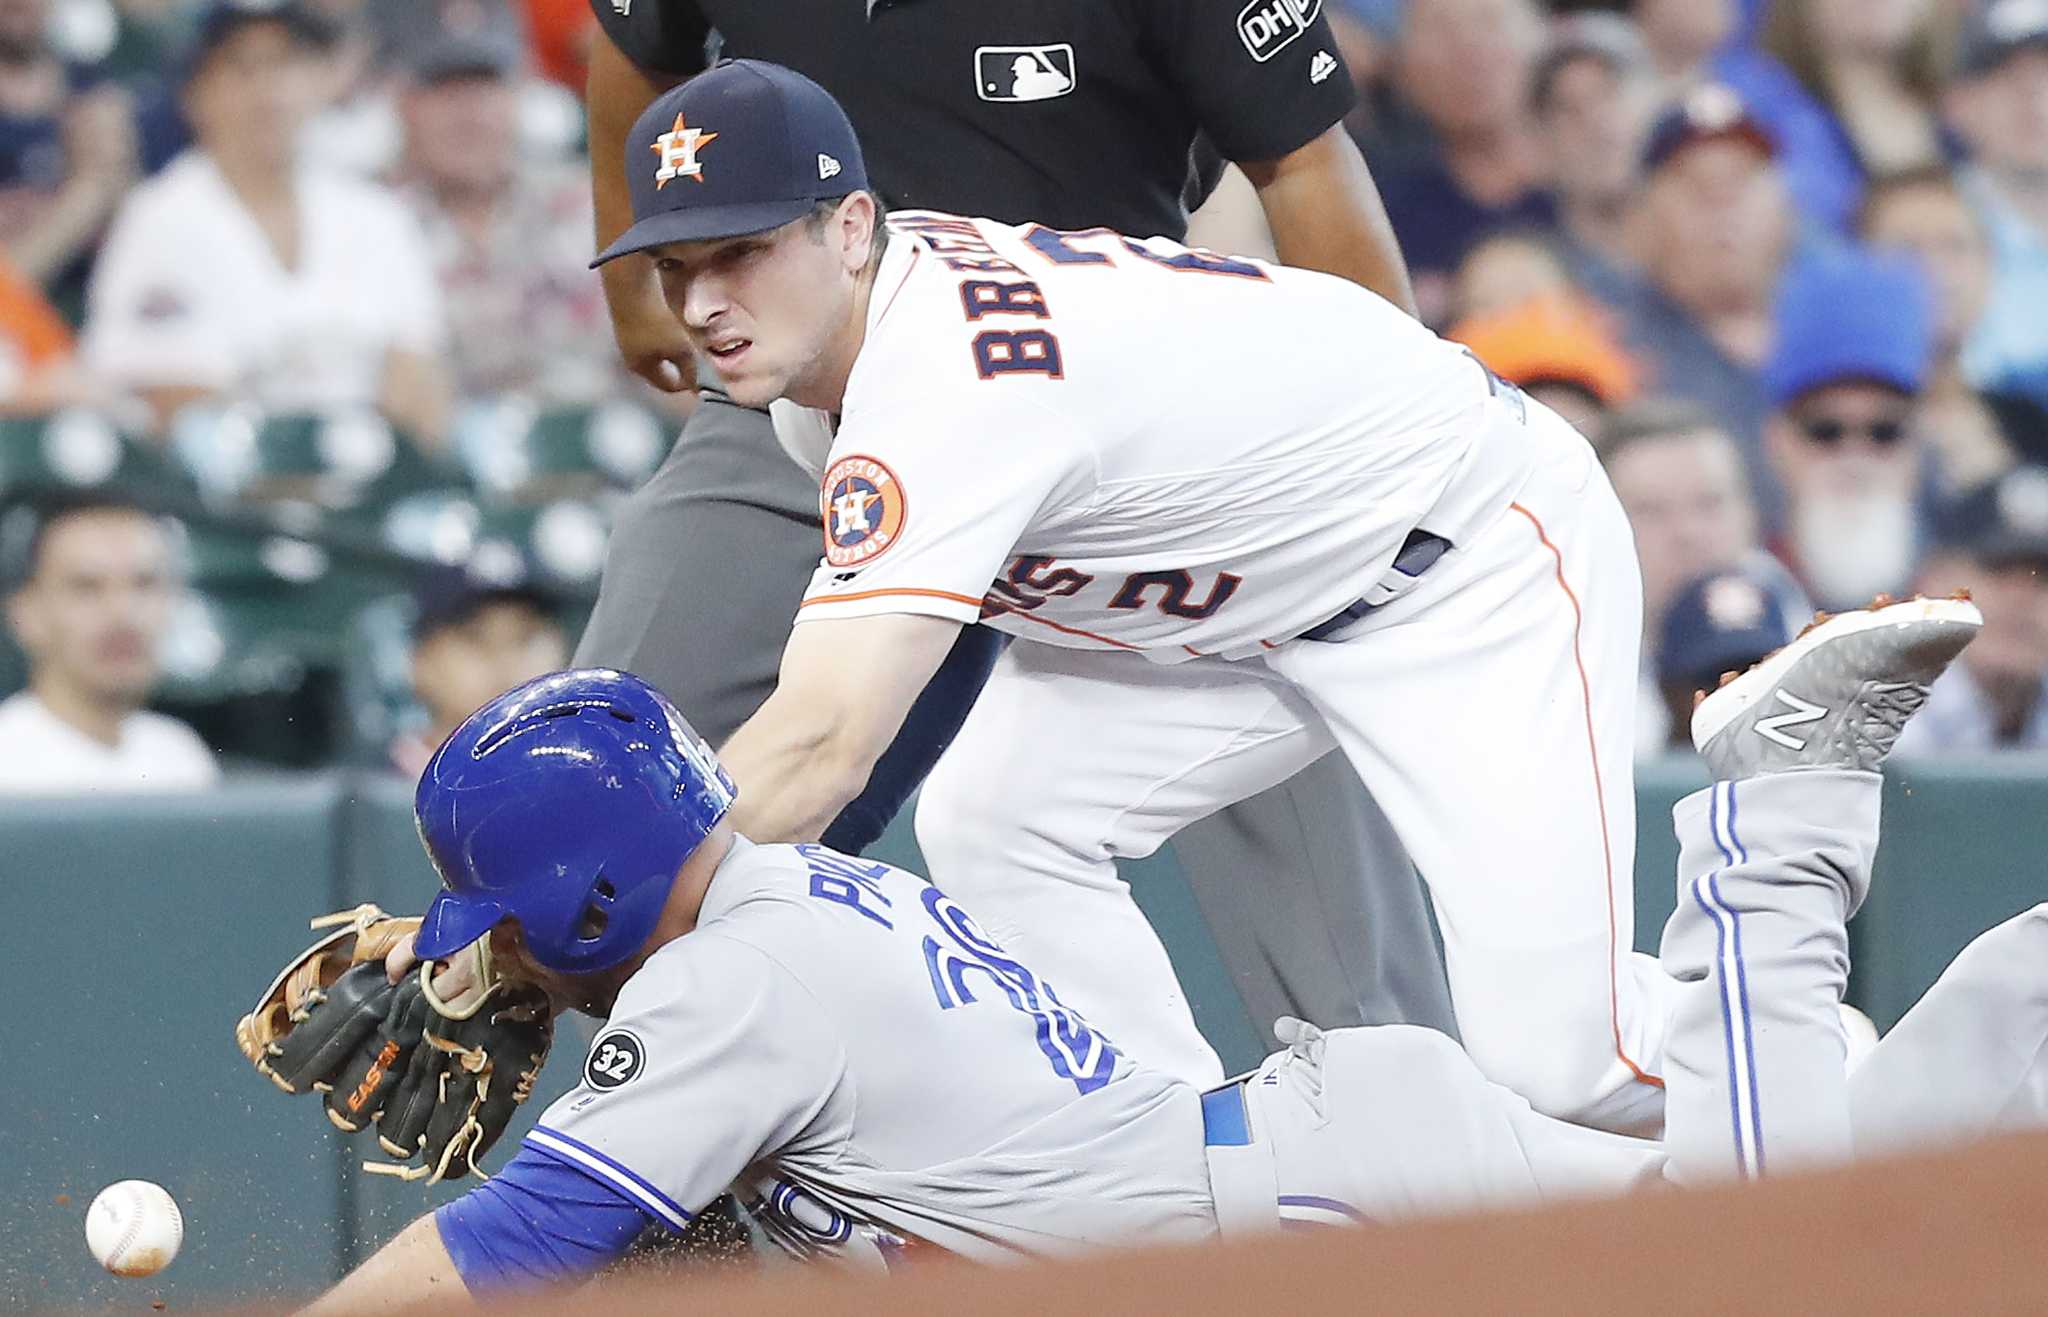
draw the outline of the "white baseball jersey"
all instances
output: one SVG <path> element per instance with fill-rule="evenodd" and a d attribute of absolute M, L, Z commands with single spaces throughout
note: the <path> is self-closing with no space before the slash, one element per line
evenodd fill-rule
<path fill-rule="evenodd" d="M 907 611 L 975 621 L 1053 644 L 1143 651 L 1165 662 L 1200 653 L 1249 654 L 1299 635 L 1363 596 L 1418 525 L 1456 541 L 1504 509 L 1527 472 L 1527 459 L 1489 439 L 1481 417 L 1491 382 L 1474 360 L 1366 289 L 1330 276 L 1194 251 L 1171 242 L 915 212 L 890 217 L 891 240 L 872 292 L 865 338 L 824 463 L 825 558 L 799 610 L 799 621 Z M 775 410 L 786 448 L 815 453 L 829 420 L 784 404 Z"/>
<path fill-rule="evenodd" d="M 550 1107 L 528 1140 L 606 1179 L 674 1227 L 738 1179 L 757 1185 L 777 1236 L 805 1251 L 922 1240 L 983 1260 L 1058 1253 L 1120 1240 L 1189 1241 L 1216 1233 L 1198 1092 L 1131 1062 L 1029 970 L 990 941 L 963 911 L 917 875 L 815 846 L 755 846 L 740 838 L 711 883 L 696 930 L 661 949 L 628 981 L 587 1059 L 583 1084 Z"/>

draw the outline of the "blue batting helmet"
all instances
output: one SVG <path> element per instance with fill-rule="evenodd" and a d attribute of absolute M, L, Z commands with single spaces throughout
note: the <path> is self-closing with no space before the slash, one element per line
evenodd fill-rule
<path fill-rule="evenodd" d="M 433 754 L 415 793 L 418 832 L 445 886 L 427 910 L 415 948 L 422 960 L 440 959 L 471 943 L 507 917 L 517 917 L 526 946 L 539 964 L 562 973 L 591 972 L 617 965 L 638 950 L 652 933 L 679 869 L 730 809 L 737 791 L 709 748 L 665 697 L 638 677 L 606 669 L 578 669 L 543 676 L 503 694 L 465 720 Z"/>

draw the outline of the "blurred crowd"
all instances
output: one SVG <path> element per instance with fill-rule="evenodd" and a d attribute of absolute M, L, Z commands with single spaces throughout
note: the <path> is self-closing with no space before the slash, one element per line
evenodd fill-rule
<path fill-rule="evenodd" d="M 1529 0 L 1332 0 L 1364 104 L 1354 124 L 1412 269 L 1424 318 L 1567 415 L 1595 442 L 1636 529 L 1645 584 L 1642 752 L 1683 747 L 1693 692 L 1784 643 L 1813 610 L 1851 608 L 1877 595 L 1972 590 L 1988 624 L 1900 749 L 1922 754 L 2048 747 L 2048 329 L 2048 0 L 1656 0 L 1546 7 Z"/>
<path fill-rule="evenodd" d="M 256 760 L 373 762 L 412 772 L 439 733 L 494 690 L 564 661 L 602 560 L 607 508 L 661 459 L 680 405 L 622 371 L 594 273 L 580 95 L 588 0 L 0 0 L 0 565 L 15 656 L 1 667 L 0 738 L 51 747 L 43 771 L 0 791 L 51 785 L 60 763 L 127 787 L 210 781 L 212 758 L 187 729 L 142 711 L 152 699 L 187 715 L 215 748 Z M 1988 623 L 1901 747 L 1922 755 L 2048 745 L 2048 0 L 1327 0 L 1361 102 L 1353 120 L 1432 325 L 1572 419 L 1594 442 L 1635 526 L 1644 578 L 1643 754 L 1683 745 L 1693 691 L 1783 643 L 1815 608 L 1850 608 L 1880 593 L 1973 591 Z"/>

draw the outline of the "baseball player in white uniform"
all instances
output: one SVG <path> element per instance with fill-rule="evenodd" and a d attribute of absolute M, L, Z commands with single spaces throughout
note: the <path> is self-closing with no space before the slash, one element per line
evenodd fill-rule
<path fill-rule="evenodd" d="M 741 828 L 768 840 L 810 840 L 853 795 L 961 625 L 979 618 L 1018 637 L 925 790 L 917 827 L 935 879 L 973 904 L 991 933 L 1091 1002 L 1106 1029 L 1166 1071 L 1199 1083 L 1220 1077 L 1156 938 L 1113 870 L 1116 857 L 1147 855 L 1187 822 L 1280 781 L 1334 748 L 1350 757 L 1431 885 L 1462 1035 L 1482 1069 L 1547 1111 L 1626 1131 L 1653 1129 L 1661 1115 L 1662 975 L 1630 951 L 1633 814 L 1630 755 L 1640 591 L 1630 529 L 1587 444 L 1567 424 L 1368 291 L 1326 276 L 1121 236 L 913 212 L 878 221 L 850 126 L 826 93 L 785 69 L 744 61 L 720 66 L 653 102 L 627 151 L 637 222 L 599 258 L 650 251 L 672 306 L 739 401 L 774 405 L 785 446 L 821 471 L 826 551 L 784 655 L 778 691 L 721 751 L 746 793 Z"/>
<path fill-rule="evenodd" d="M 2039 991 L 2048 905 L 1979 937 L 1898 1028 L 1851 1074 L 1838 1013 L 1847 970 L 1845 922 L 1868 890 L 1882 762 L 1901 726 L 1980 621 L 1967 602 L 1918 601 L 1836 618 L 1706 701 L 1693 726 L 1718 782 L 1679 805 L 1681 903 L 1666 932 L 1663 963 L 1675 979 L 1668 1140 L 1661 1144 L 1555 1121 L 1480 1073 L 1444 1035 L 1404 1025 L 1323 1031 L 1284 1020 L 1286 1046 L 1253 1074 L 1205 1091 L 1148 1066 L 946 894 L 911 873 L 810 845 L 753 845 L 732 829 L 733 790 L 711 753 L 660 695 L 628 674 L 584 669 L 537 679 L 480 709 L 434 756 L 416 796 L 420 833 L 447 886 L 427 912 L 413 950 L 431 961 L 514 922 L 499 963 L 608 1020 L 591 1046 L 582 1085 L 557 1101 L 497 1176 L 410 1227 L 327 1297 L 336 1312 L 524 1286 L 595 1271 L 650 1226 L 675 1229 L 731 1182 L 747 1186 L 766 1230 L 797 1255 L 884 1264 L 933 1249 L 996 1262 L 1124 1244 L 1190 1242 L 1295 1224 L 1340 1224 L 1775 1171 L 1905 1144 L 2048 1120 L 2048 1002 Z M 1766 729 L 1781 690 L 1831 710 L 1801 750 L 1782 749 Z"/>

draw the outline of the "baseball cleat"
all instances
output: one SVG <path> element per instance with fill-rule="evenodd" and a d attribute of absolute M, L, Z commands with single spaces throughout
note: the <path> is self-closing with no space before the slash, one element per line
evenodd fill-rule
<path fill-rule="evenodd" d="M 1896 602 L 1882 595 L 1866 609 L 1834 615 L 1822 614 L 1792 642 L 1740 675 L 1731 674 L 1696 705 L 1691 724 L 1692 739 L 1717 781 L 1736 780 L 1766 773 L 1825 769 L 1878 772 L 1907 721 L 1926 701 L 1929 685 L 1973 638 L 1983 622 L 1978 608 L 1964 595 Z"/>

